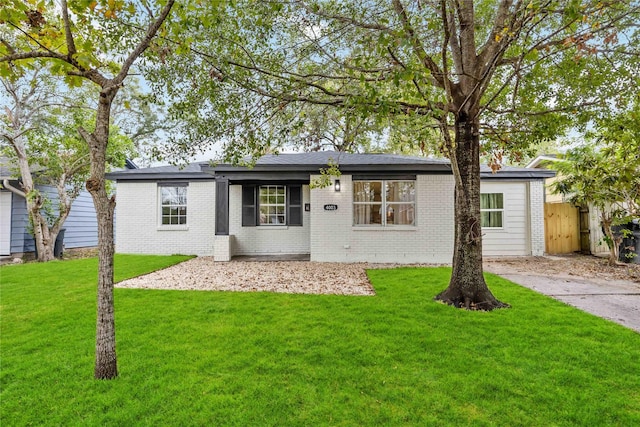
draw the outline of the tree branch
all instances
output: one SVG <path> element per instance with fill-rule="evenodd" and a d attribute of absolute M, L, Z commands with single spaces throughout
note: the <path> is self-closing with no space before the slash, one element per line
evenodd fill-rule
<path fill-rule="evenodd" d="M 127 76 L 130 69 L 134 62 L 148 47 L 170 12 L 175 0 L 168 0 L 164 7 L 162 9 L 158 17 L 149 26 L 144 37 L 123 63 L 120 71 L 113 80 L 112 80 L 115 86 L 120 86 Z"/>
<path fill-rule="evenodd" d="M 71 30 L 71 24 L 69 18 L 67 0 L 63 0 L 61 5 L 62 9 L 62 15 L 66 42 L 67 46 L 67 50 L 68 60 L 71 61 L 73 57 L 76 53 L 76 48 L 73 36 Z"/>
<path fill-rule="evenodd" d="M 410 22 L 405 9 L 400 0 L 393 0 L 394 9 L 402 24 L 404 30 L 408 35 L 413 47 L 414 52 L 426 69 L 428 69 L 440 88 L 444 88 L 445 86 L 444 80 L 447 78 L 439 67 L 427 53 Z"/>

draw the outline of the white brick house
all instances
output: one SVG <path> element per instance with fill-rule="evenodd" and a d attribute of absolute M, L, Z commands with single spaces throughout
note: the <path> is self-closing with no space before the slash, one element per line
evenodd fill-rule
<path fill-rule="evenodd" d="M 226 261 L 238 255 L 309 254 L 311 261 L 422 263 L 448 263 L 452 260 L 454 225 L 453 178 L 448 161 L 383 154 L 350 154 L 330 152 L 266 155 L 251 168 L 226 165 L 192 164 L 183 169 L 167 166 L 110 173 L 107 177 L 117 181 L 117 251 L 121 253 L 213 255 L 217 261 Z M 497 173 L 482 171 L 481 198 L 484 254 L 488 256 L 542 255 L 544 248 L 543 180 L 554 172 L 517 168 L 505 168 Z M 342 173 L 337 184 L 324 188 L 310 189 L 309 184 L 330 161 L 336 162 Z"/>

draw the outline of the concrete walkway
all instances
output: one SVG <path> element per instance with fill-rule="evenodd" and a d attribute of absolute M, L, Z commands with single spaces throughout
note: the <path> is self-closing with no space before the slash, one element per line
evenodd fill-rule
<path fill-rule="evenodd" d="M 640 333 L 640 283 L 629 281 L 612 280 L 608 281 L 602 279 L 571 276 L 546 275 L 542 272 L 536 273 L 525 273 L 511 269 L 507 266 L 502 264 L 489 267 L 485 270 L 494 273 L 514 282 L 538 292 L 552 297 L 584 311 L 612 321 L 636 331 Z"/>

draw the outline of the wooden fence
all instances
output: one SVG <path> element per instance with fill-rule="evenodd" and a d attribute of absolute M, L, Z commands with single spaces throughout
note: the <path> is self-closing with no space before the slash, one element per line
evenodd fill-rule
<path fill-rule="evenodd" d="M 545 251 L 550 254 L 557 254 L 570 253 L 580 250 L 580 215 L 579 208 L 575 207 L 568 203 L 545 203 Z"/>

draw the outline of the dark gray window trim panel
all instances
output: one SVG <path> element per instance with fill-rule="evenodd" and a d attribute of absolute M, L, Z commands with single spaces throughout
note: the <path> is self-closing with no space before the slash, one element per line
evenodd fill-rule
<path fill-rule="evenodd" d="M 388 174 L 373 174 L 369 175 L 352 175 L 352 181 L 371 181 L 388 180 L 415 181 L 417 176 L 415 175 L 410 175 Z"/>
<path fill-rule="evenodd" d="M 160 187 L 187 187 L 189 186 L 189 182 L 179 181 L 161 181 L 156 184 Z"/>

